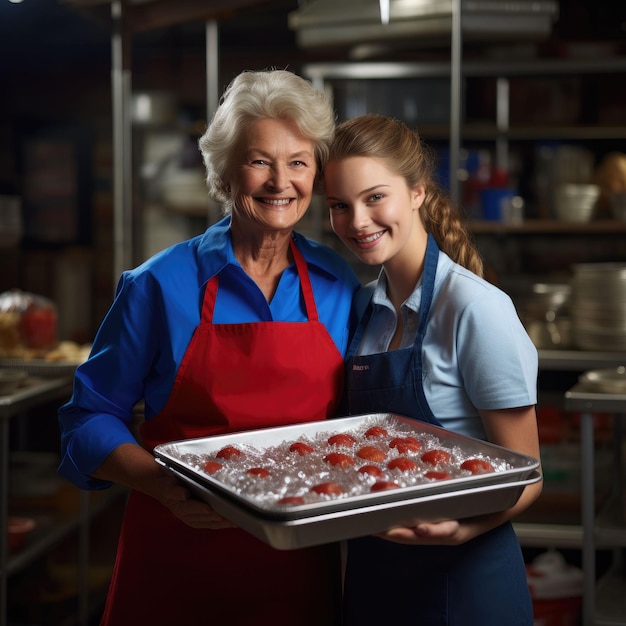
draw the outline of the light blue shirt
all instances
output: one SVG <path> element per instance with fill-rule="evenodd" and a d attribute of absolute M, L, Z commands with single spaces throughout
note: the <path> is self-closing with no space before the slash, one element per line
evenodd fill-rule
<path fill-rule="evenodd" d="M 501 290 L 454 262 L 440 250 L 435 282 L 434 293 L 423 345 L 424 392 L 432 412 L 444 427 L 464 435 L 485 439 L 485 434 L 477 409 L 493 410 L 534 405 L 537 400 L 538 357 L 536 349 L 523 326 L 509 296 Z M 372 295 L 373 313 L 356 354 L 362 355 L 387 351 L 397 325 L 396 311 L 386 294 L 386 277 L 382 271 Z M 401 349 L 413 345 L 418 323 L 422 288 L 421 279 L 401 308 L 403 330 Z"/>
<path fill-rule="evenodd" d="M 270 303 L 234 257 L 230 234 L 230 217 L 226 217 L 197 237 L 175 245 L 159 253 L 134 270 L 125 272 L 120 279 L 114 301 L 97 333 L 90 358 L 76 370 L 72 399 L 59 410 L 62 458 L 58 473 L 81 488 L 103 488 L 110 484 L 88 477 L 115 448 L 124 443 L 136 442 L 129 429 L 136 403 L 144 400 L 146 419 L 150 419 L 164 408 L 171 391 L 176 373 L 195 329 L 199 323 L 205 284 L 210 278 L 219 274 L 219 285 L 213 319 L 214 323 L 239 323 L 265 321 L 307 321 L 297 270 L 294 263 L 283 272 L 275 294 Z M 341 355 L 346 355 L 352 299 L 360 284 L 350 265 L 331 249 L 294 233 L 295 243 L 306 261 L 320 321 L 324 324 Z"/>

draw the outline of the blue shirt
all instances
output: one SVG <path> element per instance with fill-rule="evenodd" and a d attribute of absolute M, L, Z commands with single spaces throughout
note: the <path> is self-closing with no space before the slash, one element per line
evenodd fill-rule
<path fill-rule="evenodd" d="M 424 392 L 432 412 L 444 427 L 464 435 L 484 439 L 485 435 L 478 409 L 492 410 L 534 405 L 537 400 L 538 357 L 536 348 L 526 332 L 508 295 L 450 259 L 446 254 L 440 251 L 431 306 L 423 344 Z M 382 271 L 372 294 L 373 312 L 357 353 L 362 355 L 387 351 L 397 325 L 396 311 L 386 294 L 386 278 Z M 421 279 L 401 308 L 403 331 L 401 349 L 411 346 L 415 339 L 419 316 L 422 287 Z"/>
<path fill-rule="evenodd" d="M 102 488 L 111 484 L 89 476 L 115 448 L 124 443 L 137 442 L 129 429 L 135 405 L 143 399 L 146 418 L 150 419 L 164 408 L 171 391 L 176 373 L 195 329 L 199 324 L 205 284 L 210 278 L 219 274 L 219 285 L 213 319 L 214 323 L 237 323 L 267 321 L 307 321 L 297 270 L 294 263 L 283 272 L 271 304 L 234 257 L 230 234 L 230 217 L 226 217 L 201 235 L 160 252 L 135 269 L 124 273 L 120 279 L 114 301 L 96 335 L 90 358 L 76 370 L 72 399 L 59 410 L 62 458 L 58 473 L 81 488 Z M 349 265 L 333 250 L 294 233 L 295 242 L 307 263 L 319 317 L 343 356 L 347 346 L 352 298 L 360 283 Z"/>

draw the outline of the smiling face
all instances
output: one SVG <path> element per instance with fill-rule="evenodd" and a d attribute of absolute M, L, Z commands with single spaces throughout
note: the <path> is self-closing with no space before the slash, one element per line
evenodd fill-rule
<path fill-rule="evenodd" d="M 313 142 L 303 136 L 292 121 L 278 119 L 263 119 L 252 122 L 245 131 L 239 165 L 235 169 L 230 185 L 233 193 L 233 220 L 244 230 L 261 232 L 291 230 L 307 211 L 311 201 L 317 168 Z"/>
<path fill-rule="evenodd" d="M 367 265 L 406 263 L 413 264 L 418 255 L 425 232 L 419 214 L 419 209 L 424 199 L 424 188 L 410 189 L 403 177 L 394 174 L 378 159 L 356 156 L 329 162 L 324 171 L 324 184 L 332 228 L 345 245 L 357 255 Z"/>

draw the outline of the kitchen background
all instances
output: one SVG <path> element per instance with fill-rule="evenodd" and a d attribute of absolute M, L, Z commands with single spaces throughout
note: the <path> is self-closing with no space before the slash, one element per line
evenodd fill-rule
<path fill-rule="evenodd" d="M 518 527 L 529 563 L 545 550 L 558 549 L 571 568 L 581 567 L 580 412 L 564 409 L 563 396 L 585 370 L 626 364 L 626 5 L 605 0 L 563 0 L 559 2 L 461 2 L 460 31 L 452 29 L 452 2 L 390 2 L 391 23 L 380 25 L 382 1 L 300 1 L 139 0 L 127 3 L 92 0 L 0 0 L 0 294 L 16 289 L 46 298 L 56 309 L 59 340 L 88 345 L 110 303 L 119 272 L 170 244 L 200 232 L 221 213 L 206 197 L 197 142 L 225 85 L 241 70 L 283 66 L 310 78 L 333 95 L 339 120 L 370 110 L 395 115 L 416 127 L 435 151 L 441 180 L 471 219 L 472 231 L 487 264 L 487 277 L 510 293 L 540 353 L 540 426 L 546 483 L 544 496 Z M 52 478 L 57 440 L 55 411 L 68 389 L 61 387 L 59 394 L 15 414 L 8 409 L 2 414 L 11 453 L 7 511 L 54 510 L 73 520 L 57 538 L 31 543 L 32 551 L 10 553 L 1 591 L 11 624 L 85 623 L 97 618 L 110 569 L 123 493 L 102 502 L 84 498 Z M 614 455 L 623 440 L 615 435 L 620 419 L 609 411 L 594 414 L 595 500 L 599 511 L 614 484 Z M 626 498 L 621 494 L 616 532 L 597 551 L 598 578 L 617 569 L 621 577 L 612 598 L 622 619 L 626 616 L 623 548 L 626 544 Z M 559 592 L 540 606 L 548 626 L 561 624 L 550 610 L 579 617 L 582 579 L 575 568 L 561 572 Z M 324 207 L 318 199 L 300 229 L 344 252 L 329 228 Z M 626 623 L 603 620 L 600 602 L 594 623 Z M 374 275 L 355 265 L 364 281 Z M 479 6 L 493 5 L 487 18 Z M 400 27 L 393 17 L 405 11 Z"/>

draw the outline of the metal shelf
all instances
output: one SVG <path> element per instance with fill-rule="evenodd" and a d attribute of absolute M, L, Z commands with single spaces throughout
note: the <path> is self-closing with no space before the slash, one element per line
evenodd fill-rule
<path fill-rule="evenodd" d="M 478 61 L 463 61 L 461 68 L 461 75 L 467 77 L 487 78 L 529 76 L 557 76 L 568 75 L 626 73 L 626 56 L 590 59 L 560 59 L 540 58 L 516 61 L 512 60 L 504 62 Z M 452 71 L 451 65 L 448 61 L 419 62 L 389 61 L 391 62 L 363 62 L 313 63 L 303 65 L 303 73 L 313 80 L 344 79 L 387 79 L 449 77 Z"/>
<path fill-rule="evenodd" d="M 514 527 L 521 544 L 526 547 L 542 547 L 549 546 L 554 548 L 573 549 L 581 549 L 583 545 L 584 530 L 581 524 L 555 524 L 547 522 L 515 522 Z M 597 549 L 607 550 L 626 547 L 626 526 L 623 519 L 620 515 L 616 499 L 612 499 L 609 506 L 603 508 L 598 514 L 594 528 L 594 544 Z"/>
<path fill-rule="evenodd" d="M 539 357 L 539 368 L 543 370 L 566 371 L 584 371 L 592 369 L 598 369 L 616 367 L 626 364 L 626 353 L 619 351 L 609 352 L 574 350 L 559 350 L 541 349 L 538 351 Z M 605 410 L 612 410 L 606 408 L 607 394 L 595 394 L 605 407 Z M 565 396 L 573 399 L 577 397 L 576 392 L 572 390 L 568 394 L 572 393 L 575 395 Z"/>
<path fill-rule="evenodd" d="M 582 545 L 582 539 L 583 533 L 582 526 L 553 524 L 529 523 L 514 523 L 514 529 L 522 546 L 527 547 L 544 547 L 548 546 L 556 548 L 573 549 L 579 549 Z"/>
<path fill-rule="evenodd" d="M 528 219 L 519 224 L 513 224 L 497 221 L 472 220 L 469 224 L 472 234 L 507 235 L 604 235 L 612 234 L 622 236 L 626 233 L 626 222 L 611 220 L 601 220 L 584 223 L 569 222 L 547 219 Z"/>

